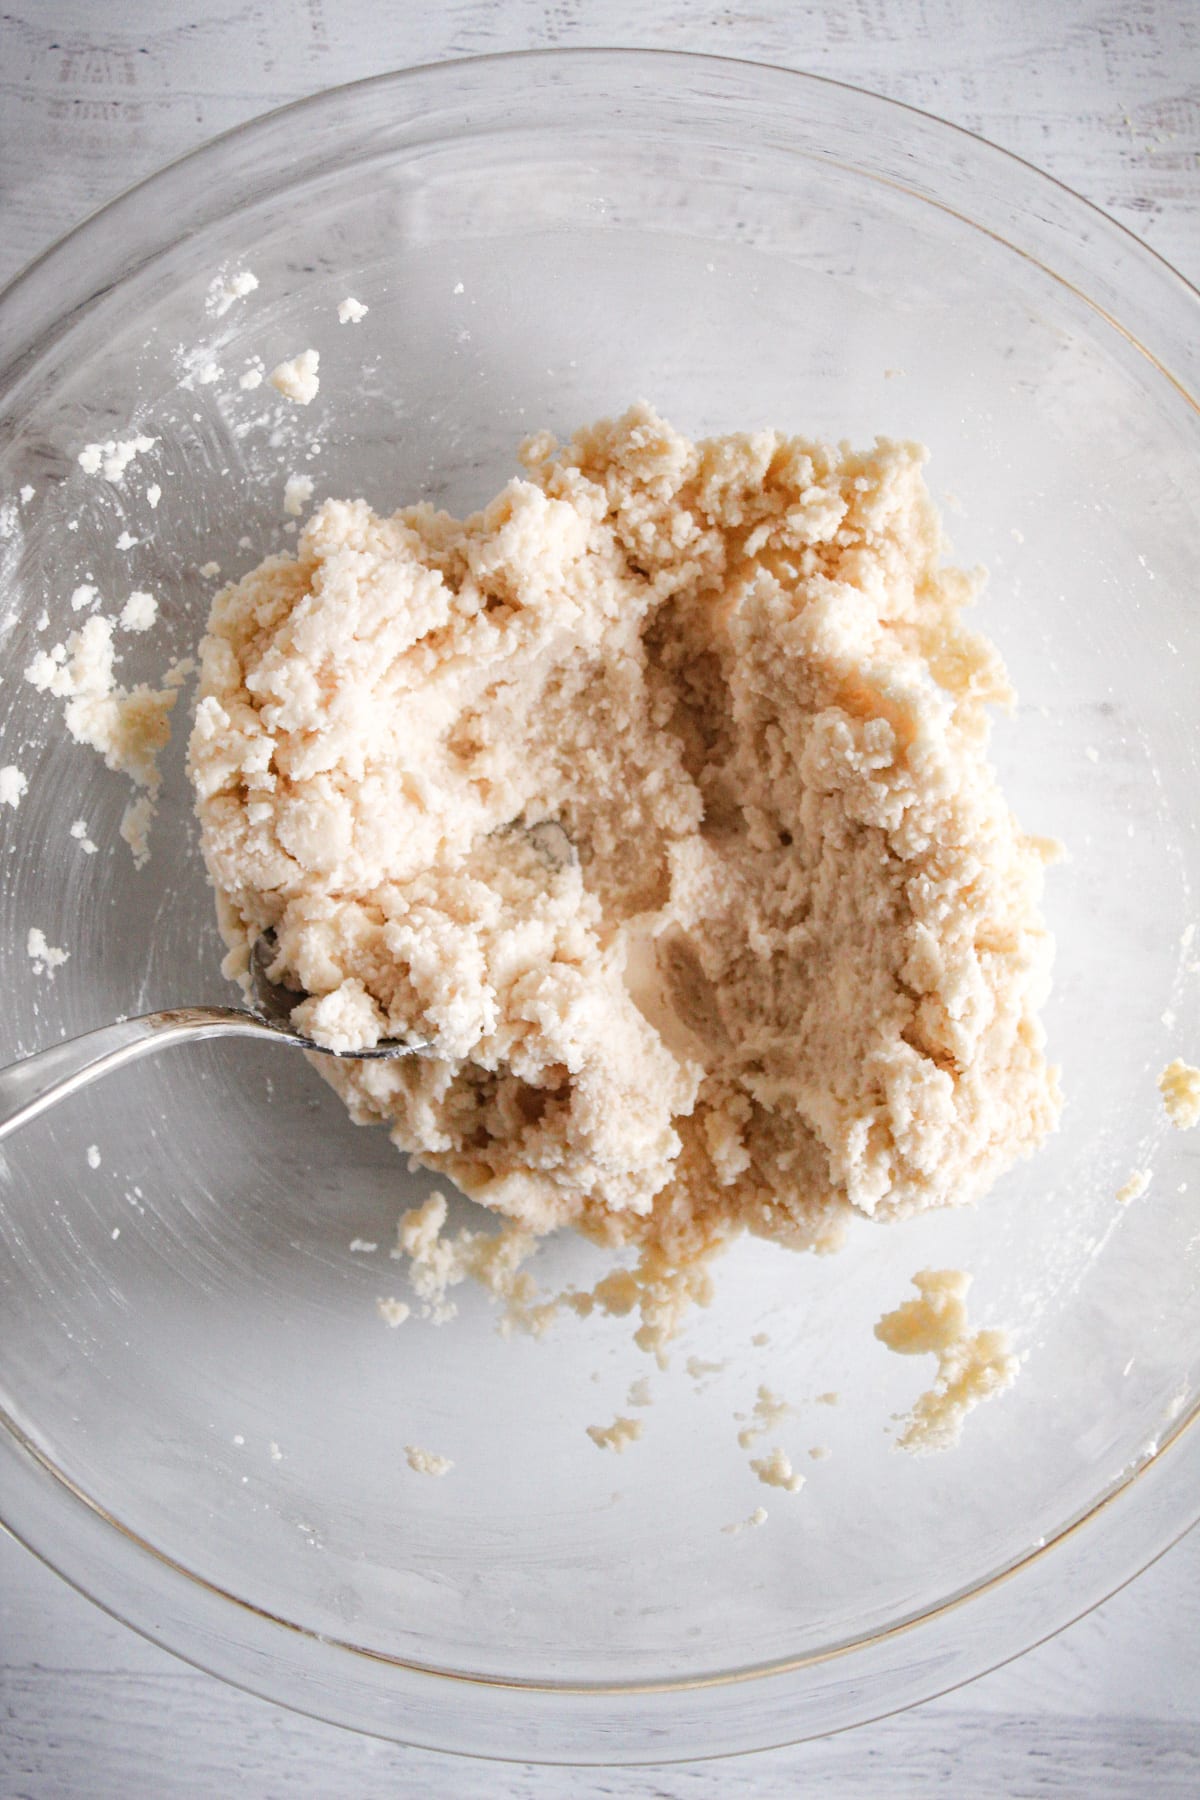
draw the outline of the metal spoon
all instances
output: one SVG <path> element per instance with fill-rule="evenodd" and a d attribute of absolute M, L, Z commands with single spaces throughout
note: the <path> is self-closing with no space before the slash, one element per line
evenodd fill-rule
<path fill-rule="evenodd" d="M 290 1013 L 306 996 L 270 981 L 266 972 L 275 957 L 273 932 L 256 938 L 250 957 L 251 990 L 248 1010 L 219 1007 L 183 1007 L 156 1012 L 108 1025 L 33 1054 L 0 1071 L 0 1139 L 84 1085 L 169 1044 L 226 1036 L 266 1039 L 304 1050 L 355 1059 L 381 1059 L 421 1053 L 429 1047 L 421 1041 L 382 1040 L 372 1049 L 336 1052 L 314 1042 L 291 1026 Z"/>

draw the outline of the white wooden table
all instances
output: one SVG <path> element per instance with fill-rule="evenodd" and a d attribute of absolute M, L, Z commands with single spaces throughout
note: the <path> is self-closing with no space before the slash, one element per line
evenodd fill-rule
<path fill-rule="evenodd" d="M 89 211 L 162 163 L 241 120 L 322 87 L 410 63 L 519 47 L 607 43 L 644 44 L 760 58 L 839 77 L 932 110 L 1024 155 L 1104 207 L 1193 278 L 1200 278 L 1200 6 L 1189 0 L 764 0 L 737 8 L 675 0 L 457 0 L 112 0 L 9 0 L 0 16 L 0 280 Z M 176 1800 L 175 1796 L 428 1796 L 430 1800 L 533 1800 L 540 1796 L 779 1800 L 814 1791 L 840 1796 L 912 1796 L 948 1789 L 973 1796 L 1200 1795 L 1200 1533 L 1194 1533 L 1116 1598 L 1055 1640 L 954 1695 L 839 1738 L 717 1764 L 609 1773 L 467 1763 L 350 1736 L 237 1693 L 179 1663 L 95 1610 L 13 1543 L 0 1535 L 0 1797 Z"/>

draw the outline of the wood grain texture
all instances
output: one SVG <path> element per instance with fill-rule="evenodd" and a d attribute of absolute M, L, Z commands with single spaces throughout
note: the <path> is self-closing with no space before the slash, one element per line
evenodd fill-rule
<path fill-rule="evenodd" d="M 5 278 L 86 213 L 162 163 L 256 113 L 332 84 L 421 61 L 533 46 L 623 43 L 761 58 L 852 82 L 940 114 L 1027 157 L 1105 208 L 1192 276 L 1200 263 L 1200 8 L 1183 0 L 1055 0 L 983 0 L 971 9 L 954 0 L 867 0 L 836 6 L 778 0 L 737 9 L 663 0 L 649 21 L 639 0 L 452 0 L 437 9 L 405 0 L 191 0 L 186 9 L 144 0 L 10 0 L 1 22 L 0 105 L 6 126 L 0 195 L 6 226 L 0 246 L 0 278 Z"/>
<path fill-rule="evenodd" d="M 152 0 L 10 0 L 0 17 L 0 281 L 123 187 L 216 133 L 273 106 L 332 84 L 415 62 L 532 46 L 627 43 L 761 58 L 849 81 L 939 113 L 1029 158 L 1107 210 L 1195 280 L 1200 276 L 1200 7 L 1191 0 L 853 0 L 846 4 L 753 0 L 738 7 L 665 0 L 650 10 L 639 0 L 341 0 L 190 0 L 186 8 Z M 0 1537 L 0 1793 L 6 1800 L 215 1796 L 428 1796 L 430 1800 L 742 1800 L 799 1796 L 919 1796 L 951 1789 L 971 1796 L 1194 1795 L 1200 1792 L 1200 1535 L 1194 1534 L 1116 1598 L 1052 1642 L 953 1696 L 839 1738 L 719 1764 L 619 1772 L 546 1770 L 466 1763 L 357 1738 L 234 1692 L 182 1665 L 98 1612 L 11 1542 Z"/>

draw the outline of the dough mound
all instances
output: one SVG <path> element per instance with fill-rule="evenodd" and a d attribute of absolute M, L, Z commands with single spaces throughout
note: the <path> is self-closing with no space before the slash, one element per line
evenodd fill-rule
<path fill-rule="evenodd" d="M 360 1122 L 383 1121 L 399 1147 L 537 1234 L 565 1224 L 689 1257 L 743 1228 L 798 1246 L 830 1247 L 849 1209 L 880 1218 L 973 1200 L 1056 1124 L 1060 1101 L 1036 1014 L 1048 990 L 1052 943 L 1037 911 L 1048 845 L 1020 834 L 986 758 L 989 704 L 1012 699 L 997 652 L 959 622 L 979 580 L 940 563 L 945 545 L 916 444 L 882 441 L 862 452 L 764 433 L 689 442 L 643 404 L 558 446 L 545 434 L 522 447 L 524 474 L 465 522 L 421 504 L 380 519 L 363 501 L 326 501 L 306 524 L 293 555 L 273 556 L 213 601 L 190 755 L 206 858 L 235 977 L 259 931 L 277 932 L 276 975 L 308 993 L 296 1021 L 319 1042 L 343 1050 L 393 1035 L 428 1039 L 432 1054 L 393 1061 L 314 1060 Z"/>

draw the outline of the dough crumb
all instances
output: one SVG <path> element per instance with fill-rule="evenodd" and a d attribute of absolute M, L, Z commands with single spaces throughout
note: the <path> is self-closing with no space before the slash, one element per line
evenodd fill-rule
<path fill-rule="evenodd" d="M 241 373 L 238 379 L 239 388 L 245 391 L 253 391 L 260 386 L 264 378 L 262 369 L 255 367 L 250 367 Z"/>
<path fill-rule="evenodd" d="M 356 1254 L 371 1254 L 376 1252 L 378 1248 L 377 1242 L 356 1237 L 350 1241 L 349 1250 Z"/>
<path fill-rule="evenodd" d="M 79 819 L 72 823 L 70 830 L 70 835 L 73 840 L 77 841 L 85 854 L 92 855 L 97 853 L 97 846 L 90 838 L 87 820 Z"/>
<path fill-rule="evenodd" d="M 158 603 L 155 597 L 148 592 L 136 590 L 129 595 L 119 616 L 118 622 L 122 628 L 139 632 L 149 629 L 156 621 L 158 609 Z"/>
<path fill-rule="evenodd" d="M 212 318 L 222 318 L 238 299 L 243 298 L 258 288 L 258 279 L 250 270 L 236 272 L 230 277 L 218 276 L 209 284 L 204 307 Z"/>
<path fill-rule="evenodd" d="M 160 485 L 155 483 L 148 485 L 145 491 L 145 497 L 152 510 L 157 508 L 161 498 L 162 490 Z"/>
<path fill-rule="evenodd" d="M 776 1447 L 764 1456 L 750 1459 L 750 1467 L 764 1485 L 777 1487 L 789 1492 L 798 1492 L 804 1485 L 804 1477 L 794 1472 L 789 1458 L 781 1448 Z"/>
<path fill-rule="evenodd" d="M 34 964 L 34 974 L 48 974 L 52 979 L 56 969 L 62 966 L 69 958 L 70 953 L 64 949 L 52 947 L 48 943 L 44 933 L 40 928 L 29 928 L 26 946 L 27 954 Z"/>
<path fill-rule="evenodd" d="M 97 590 L 95 586 L 89 583 L 81 583 L 75 587 L 70 596 L 70 604 L 73 611 L 78 612 L 93 604 L 97 597 Z"/>
<path fill-rule="evenodd" d="M 939 1359 L 935 1385 L 919 1397 L 907 1418 L 898 1447 L 919 1454 L 946 1449 L 958 1443 L 967 1414 L 985 1400 L 1010 1388 L 1019 1373 L 1020 1359 L 1011 1351 L 1008 1333 L 994 1328 L 969 1333 L 966 1300 L 972 1278 L 964 1271 L 926 1269 L 911 1277 L 919 1295 L 881 1318 L 874 1328 L 875 1336 L 892 1351 L 906 1355 L 932 1353 Z"/>
<path fill-rule="evenodd" d="M 586 1433 L 596 1446 L 620 1454 L 631 1444 L 643 1436 L 644 1424 L 642 1420 L 618 1415 L 609 1426 L 593 1425 L 586 1427 Z"/>
<path fill-rule="evenodd" d="M 210 560 L 199 566 L 198 572 L 203 579 L 214 579 L 220 575 L 220 565 L 214 560 Z"/>
<path fill-rule="evenodd" d="M 1134 1172 L 1127 1181 L 1117 1192 L 1115 1198 L 1121 1204 L 1128 1204 L 1144 1195 L 1151 1184 L 1152 1175 L 1150 1171 L 1140 1170 Z"/>
<path fill-rule="evenodd" d="M 738 1433 L 738 1444 L 743 1449 L 748 1449 L 761 1437 L 776 1429 L 783 1420 L 792 1413 L 793 1409 L 788 1403 L 761 1384 L 757 1390 L 757 1394 L 750 1420 Z M 745 1418 L 745 1414 L 737 1414 L 734 1418 Z"/>
<path fill-rule="evenodd" d="M 343 324 L 360 322 L 367 314 L 369 310 L 368 306 L 351 297 L 346 297 L 338 304 L 337 311 L 338 321 Z"/>
<path fill-rule="evenodd" d="M 314 482 L 312 477 L 302 474 L 292 474 L 286 479 L 283 506 L 284 513 L 298 518 L 301 514 L 304 508 L 311 499 L 314 489 Z"/>
<path fill-rule="evenodd" d="M 0 803 L 16 810 L 28 789 L 28 781 L 23 772 L 16 765 L 8 765 L 0 768 Z"/>
<path fill-rule="evenodd" d="M 407 1320 L 410 1315 L 410 1309 L 408 1305 L 393 1298 L 377 1298 L 377 1311 L 386 1325 L 394 1329 Z"/>
<path fill-rule="evenodd" d="M 140 869 L 146 865 L 150 857 L 149 835 L 156 809 L 149 795 L 144 795 L 125 807 L 119 826 L 119 834 L 130 848 L 136 868 Z"/>
<path fill-rule="evenodd" d="M 271 372 L 269 378 L 272 385 L 285 397 L 300 405 L 308 405 L 315 397 L 319 389 L 319 352 L 310 348 L 291 359 L 280 363 Z"/>
<path fill-rule="evenodd" d="M 87 1147 L 86 1158 L 89 1167 L 93 1170 L 99 1169 L 101 1162 L 101 1155 L 98 1147 L 94 1144 Z"/>
<path fill-rule="evenodd" d="M 404 1449 L 408 1465 L 414 1472 L 431 1477 L 443 1477 L 455 1467 L 454 1462 L 446 1457 L 414 1445 L 406 1445 Z"/>
<path fill-rule="evenodd" d="M 650 1389 L 649 1378 L 644 1375 L 635 1379 L 630 1385 L 627 1396 L 626 1404 L 631 1407 L 646 1408 L 653 1404 L 653 1398 Z"/>
<path fill-rule="evenodd" d="M 70 736 L 99 752 L 110 769 L 125 774 L 145 793 L 126 810 L 120 833 L 130 845 L 138 867 L 149 857 L 147 836 L 161 779 L 157 757 L 170 738 L 169 714 L 177 699 L 177 688 L 171 685 L 155 691 L 142 683 L 127 691 L 115 682 L 113 624 L 101 615 L 91 615 L 66 644 L 38 654 L 23 674 L 35 686 L 67 700 L 64 717 Z"/>
<path fill-rule="evenodd" d="M 35 496 L 36 491 L 33 485 L 29 484 L 23 484 L 19 491 L 19 498 L 22 504 L 29 504 Z"/>
<path fill-rule="evenodd" d="M 828 1446 L 820 1445 L 810 1447 L 808 1454 L 811 1460 L 816 1461 L 821 1461 L 829 1459 L 832 1455 L 832 1451 Z"/>
<path fill-rule="evenodd" d="M 840 1394 L 835 1391 L 828 1391 L 815 1396 L 815 1403 L 828 1406 L 836 1406 L 839 1402 L 840 1398 Z"/>
<path fill-rule="evenodd" d="M 77 457 L 78 465 L 88 474 L 100 473 L 111 483 L 120 484 L 129 465 L 136 457 L 151 450 L 158 439 L 149 436 L 137 435 L 124 440 L 107 440 L 86 445 Z"/>
<path fill-rule="evenodd" d="M 536 1298 L 534 1280 L 520 1266 L 536 1247 L 536 1239 L 518 1227 L 508 1225 L 496 1233 L 473 1232 L 464 1227 L 452 1235 L 442 1235 L 449 1208 L 444 1194 L 435 1190 L 421 1207 L 406 1211 L 399 1220 L 393 1258 L 408 1258 L 408 1278 L 419 1300 L 421 1317 L 441 1326 L 457 1315 L 457 1306 L 447 1298 L 449 1290 L 470 1278 L 506 1304 L 506 1320 L 510 1326 L 523 1326 L 537 1336 L 550 1320 L 528 1306 Z"/>
<path fill-rule="evenodd" d="M 1191 1129 L 1200 1123 L 1200 1070 L 1176 1057 L 1159 1073 L 1158 1082 L 1165 1109 L 1172 1125 L 1181 1130 Z"/>
<path fill-rule="evenodd" d="M 699 1382 L 723 1372 L 727 1366 L 726 1361 L 708 1361 L 696 1355 L 689 1355 L 685 1363 L 685 1371 L 692 1381 Z"/>
<path fill-rule="evenodd" d="M 721 1528 L 724 1534 L 735 1536 L 740 1534 L 746 1530 L 759 1527 L 767 1521 L 768 1513 L 764 1507 L 758 1506 L 746 1519 L 726 1525 Z"/>
<path fill-rule="evenodd" d="M 276 1441 L 271 1440 L 269 1444 L 269 1454 L 272 1461 L 277 1463 L 283 1460 L 283 1454 L 281 1449 Z"/>
<path fill-rule="evenodd" d="M 769 1333 L 765 1331 L 760 1331 L 753 1334 L 750 1341 L 753 1347 L 765 1347 L 769 1346 L 771 1341 Z"/>

